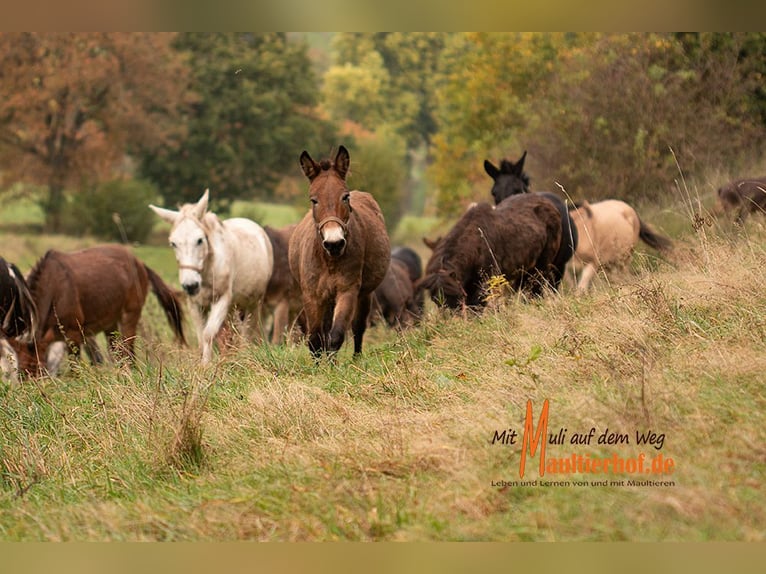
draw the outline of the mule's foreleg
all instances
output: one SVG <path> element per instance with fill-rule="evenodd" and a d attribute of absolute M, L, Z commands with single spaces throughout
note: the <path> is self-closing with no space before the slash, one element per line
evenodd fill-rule
<path fill-rule="evenodd" d="M 212 304 L 209 310 L 207 318 L 203 328 L 200 340 L 200 344 L 202 352 L 202 363 L 207 364 L 212 360 L 214 339 L 221 329 L 228 314 L 231 303 L 231 296 L 226 295 L 221 297 Z"/>
<path fill-rule="evenodd" d="M 341 293 L 337 297 L 333 315 L 332 326 L 330 330 L 327 345 L 327 350 L 332 353 L 337 352 L 341 347 L 345 339 L 345 335 L 355 316 L 357 304 L 358 293 L 352 290 Z M 368 295 L 366 305 L 366 310 L 365 321 L 369 313 L 370 303 L 370 299 Z"/>
<path fill-rule="evenodd" d="M 274 308 L 273 313 L 273 319 L 271 340 L 272 344 L 279 344 L 286 336 L 289 320 L 289 300 L 286 298 L 281 298 Z"/>
<path fill-rule="evenodd" d="M 372 294 L 359 294 L 357 303 L 357 307 L 352 328 L 354 340 L 354 354 L 357 355 L 361 354 L 363 337 L 366 330 L 371 307 Z"/>
<path fill-rule="evenodd" d="M 585 293 L 588 289 L 590 283 L 593 277 L 595 276 L 597 269 L 594 263 L 587 263 L 583 268 L 581 277 L 577 285 L 577 293 Z"/>

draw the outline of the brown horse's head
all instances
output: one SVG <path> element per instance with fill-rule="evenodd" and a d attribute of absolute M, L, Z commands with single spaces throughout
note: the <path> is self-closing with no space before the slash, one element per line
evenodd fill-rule
<path fill-rule="evenodd" d="M 348 232 L 348 222 L 352 210 L 349 191 L 345 181 L 349 166 L 349 154 L 346 148 L 341 145 L 333 161 L 325 159 L 317 163 L 310 156 L 307 151 L 303 151 L 300 157 L 300 163 L 303 171 L 310 183 L 309 192 L 314 222 L 324 250 L 331 257 L 340 257 L 346 249 Z"/>

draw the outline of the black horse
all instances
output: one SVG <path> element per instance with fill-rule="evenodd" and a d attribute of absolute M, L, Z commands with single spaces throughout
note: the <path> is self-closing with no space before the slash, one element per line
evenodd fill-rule
<path fill-rule="evenodd" d="M 524 164 L 526 151 L 516 163 L 505 159 L 501 160 L 500 169 L 487 160 L 483 161 L 486 173 L 495 181 L 491 191 L 497 209 L 512 209 L 514 204 L 503 201 L 510 197 L 518 194 L 529 193 L 529 177 L 523 171 Z M 559 196 L 551 192 L 535 192 L 540 196 L 544 197 L 552 202 L 561 216 L 562 238 L 559 250 L 554 259 L 555 270 L 552 288 L 558 289 L 565 272 L 566 265 L 575 252 L 578 242 L 578 235 L 577 230 L 566 205 Z"/>

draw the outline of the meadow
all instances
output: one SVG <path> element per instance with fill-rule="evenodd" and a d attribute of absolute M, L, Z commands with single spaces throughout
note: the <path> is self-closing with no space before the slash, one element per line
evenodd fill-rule
<path fill-rule="evenodd" d="M 0 541 L 762 541 L 766 535 L 766 396 L 764 386 L 766 327 L 766 232 L 759 216 L 740 229 L 709 216 L 710 195 L 682 192 L 663 206 L 639 207 L 641 217 L 676 240 L 676 250 L 666 258 L 642 247 L 625 273 L 599 278 L 590 294 L 576 298 L 570 289 L 534 302 L 496 289 L 483 315 L 448 314 L 429 305 L 421 325 L 399 333 L 377 324 L 367 332 L 364 355 L 355 359 L 346 345 L 335 362 L 314 362 L 301 340 L 278 346 L 248 344 L 223 350 L 211 367 L 200 368 L 195 347 L 177 348 L 151 295 L 142 320 L 137 364 L 93 367 L 86 362 L 71 365 L 60 376 L 0 385 Z M 548 428 L 547 463 L 563 458 L 658 460 L 665 474 L 539 472 L 540 452 L 526 455 L 525 477 L 519 477 L 527 404 L 531 401 L 535 428 L 545 400 L 549 401 Z M 5 256 L 26 271 L 48 247 L 73 249 L 96 241 L 1 230 Z M 172 285 L 177 285 L 175 262 L 159 224 L 153 244 L 134 247 L 136 254 Z M 418 236 L 438 232 L 438 221 L 406 218 L 393 237 L 428 255 Z M 265 223 L 290 217 L 258 206 L 242 208 Z M 598 444 L 601 434 L 627 435 L 627 444 Z M 636 435 L 654 434 L 653 444 L 637 444 Z M 673 485 L 633 485 L 629 482 L 667 482 Z"/>

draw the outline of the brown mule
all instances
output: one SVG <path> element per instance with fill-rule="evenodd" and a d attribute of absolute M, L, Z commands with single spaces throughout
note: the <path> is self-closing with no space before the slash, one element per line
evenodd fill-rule
<path fill-rule="evenodd" d="M 311 209 L 298 225 L 291 238 L 289 248 L 290 270 L 300 285 L 306 321 L 309 349 L 316 358 L 323 353 L 335 353 L 342 347 L 348 327 L 352 329 L 354 340 L 354 354 L 361 354 L 363 336 L 366 329 L 371 306 L 372 294 L 384 278 L 390 262 L 390 244 L 383 215 L 373 196 L 365 192 L 348 190 L 346 179 L 350 164 L 348 151 L 341 145 L 334 160 L 325 159 L 317 164 L 305 150 L 300 157 L 300 164 L 310 183 L 309 190 Z"/>

